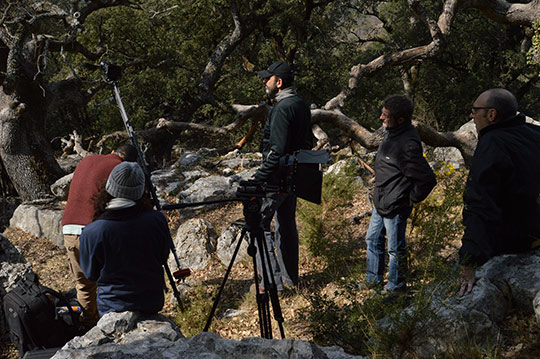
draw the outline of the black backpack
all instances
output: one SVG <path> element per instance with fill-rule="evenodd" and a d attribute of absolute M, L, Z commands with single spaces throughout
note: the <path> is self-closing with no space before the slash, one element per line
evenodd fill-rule
<path fill-rule="evenodd" d="M 15 288 L 5 295 L 3 299 L 3 306 L 7 324 L 10 330 L 11 339 L 17 348 L 21 358 L 29 350 L 61 347 L 74 336 L 82 334 L 79 318 L 80 313 L 74 312 L 71 306 L 75 303 L 69 301 L 61 294 L 47 287 L 40 285 L 34 273 L 29 273 L 15 284 Z M 65 310 L 57 310 L 61 305 Z"/>

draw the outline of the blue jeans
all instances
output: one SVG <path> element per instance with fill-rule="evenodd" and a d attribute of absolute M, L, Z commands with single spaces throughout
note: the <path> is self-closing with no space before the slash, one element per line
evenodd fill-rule
<path fill-rule="evenodd" d="M 407 219 L 411 215 L 412 207 L 400 207 L 395 214 L 388 217 L 381 217 L 374 207 L 366 237 L 367 247 L 367 264 L 366 283 L 374 285 L 381 284 L 383 280 L 385 265 L 385 234 L 388 240 L 388 248 L 389 264 L 388 281 L 385 288 L 392 291 L 401 289 L 406 287 L 405 278 L 407 270 L 407 251 L 405 238 Z"/>
<path fill-rule="evenodd" d="M 296 204 L 296 195 L 285 193 L 268 193 L 263 200 L 261 210 L 263 231 L 271 267 L 270 269 L 265 256 L 265 262 L 267 265 L 267 270 L 273 273 L 274 281 L 278 290 L 283 290 L 283 282 L 295 286 L 298 282 L 299 241 L 295 218 Z M 260 276 L 263 273 L 259 255 L 263 251 L 257 247 L 257 265 Z M 271 231 L 271 224 L 273 217 L 275 221 L 275 237 Z M 261 288 L 264 288 L 264 282 L 261 282 Z"/>

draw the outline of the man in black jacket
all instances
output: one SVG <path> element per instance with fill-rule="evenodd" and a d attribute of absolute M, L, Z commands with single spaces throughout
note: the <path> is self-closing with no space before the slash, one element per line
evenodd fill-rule
<path fill-rule="evenodd" d="M 265 92 L 271 97 L 275 97 L 275 103 L 268 115 L 268 119 L 264 126 L 262 147 L 263 163 L 256 173 L 254 179 L 274 185 L 279 185 L 280 181 L 279 164 L 280 158 L 299 149 L 312 149 L 311 115 L 309 107 L 297 94 L 293 87 L 294 73 L 288 64 L 284 62 L 275 62 L 266 69 L 258 73 L 265 84 Z M 278 290 L 282 290 L 284 281 L 290 285 L 296 285 L 298 281 L 298 235 L 295 218 L 296 202 L 296 195 L 289 193 L 267 193 L 262 204 L 262 224 L 275 283 Z M 275 213 L 275 239 L 272 235 L 271 222 Z M 260 273 L 262 273 L 259 257 L 257 261 Z M 276 255 L 274 255 L 274 245 L 276 250 Z M 258 250 L 257 256 L 262 251 Z M 264 288 L 263 282 L 260 288 Z"/>
<path fill-rule="evenodd" d="M 405 95 L 394 95 L 385 99 L 380 118 L 386 128 L 386 134 L 377 151 L 374 167 L 375 171 L 376 186 L 374 192 L 374 208 L 366 236 L 367 248 L 367 263 L 366 284 L 371 287 L 382 285 L 385 266 L 385 234 L 388 238 L 389 271 L 388 281 L 384 288 L 388 292 L 402 291 L 406 289 L 407 254 L 405 236 L 407 220 L 411 213 L 413 204 L 421 201 L 427 197 L 437 182 L 434 174 L 424 157 L 420 138 L 416 130 L 411 123 L 414 102 Z"/>
<path fill-rule="evenodd" d="M 540 190 L 540 127 L 525 122 L 525 116 L 517 112 L 518 104 L 513 94 L 504 89 L 491 89 L 482 93 L 473 104 L 470 115 L 475 123 L 479 138 L 470 170 L 464 195 L 463 221 L 465 229 L 461 248 L 459 252 L 462 275 L 460 295 L 471 292 L 475 279 L 475 268 L 487 262 L 491 257 L 506 253 L 514 253 L 528 250 L 538 245 L 539 236 L 540 212 L 539 198 Z"/>

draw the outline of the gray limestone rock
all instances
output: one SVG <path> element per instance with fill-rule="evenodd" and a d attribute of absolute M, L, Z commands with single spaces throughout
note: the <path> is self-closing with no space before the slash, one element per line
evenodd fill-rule
<path fill-rule="evenodd" d="M 204 332 L 190 338 L 185 338 L 171 321 L 160 315 L 150 316 L 143 316 L 130 312 L 110 313 L 102 317 L 96 326 L 83 336 L 75 338 L 69 342 L 54 355 L 52 359 L 125 358 L 150 358 L 154 359 L 175 358 L 206 359 L 214 358 L 257 359 L 358 359 L 363 358 L 344 353 L 342 349 L 337 347 L 319 347 L 312 343 L 290 339 L 278 340 L 272 340 L 257 338 L 247 338 L 240 341 L 225 339 L 212 332 Z"/>
<path fill-rule="evenodd" d="M 20 252 L 7 238 L 0 234 L 0 299 L 4 297 L 6 293 L 12 290 L 16 286 L 16 282 L 32 271 L 31 265 L 25 261 Z M 0 303 L 0 340 L 5 341 L 9 341 L 9 329 L 5 320 L 3 309 L 3 299 Z"/>
<path fill-rule="evenodd" d="M 455 292 L 451 292 L 447 284 L 437 286 L 433 291 L 432 300 L 430 304 L 434 316 L 418 322 L 417 329 L 422 334 L 415 337 L 411 345 L 421 357 L 430 357 L 445 351 L 453 343 L 466 343 L 471 337 L 479 344 L 495 343 L 500 331 L 499 326 L 510 309 L 514 308 L 536 314 L 539 319 L 540 305 L 540 270 L 540 250 L 527 253 L 495 256 L 476 272 L 477 281 L 471 293 L 459 298 Z M 410 306 L 404 313 L 413 314 L 417 309 Z M 386 323 L 382 320 L 381 325 L 391 325 L 386 318 Z"/>
<path fill-rule="evenodd" d="M 232 259 L 232 257 L 240 239 L 241 240 L 242 228 L 236 225 L 232 225 L 227 228 L 223 230 L 220 236 L 217 241 L 217 255 L 220 260 L 222 264 L 228 266 Z M 247 251 L 249 238 L 247 232 L 238 251 L 238 253 L 235 259 L 235 264 L 243 260 L 247 255 L 248 257 Z"/>
<path fill-rule="evenodd" d="M 61 224 L 61 220 L 63 213 L 63 209 L 60 209 L 53 206 L 45 205 L 21 204 L 16 209 L 10 221 L 10 226 L 14 228 L 19 228 L 37 237 L 45 238 L 56 244 L 58 247 L 63 248 L 63 237 Z"/>
<path fill-rule="evenodd" d="M 211 223 L 201 219 L 190 219 L 182 224 L 178 229 L 174 242 L 175 248 L 180 260 L 182 267 L 187 267 L 196 270 L 202 270 L 209 264 L 210 258 L 210 254 L 215 252 L 217 243 L 217 235 Z M 171 253 L 168 261 L 170 268 L 176 268 L 176 264 Z"/>

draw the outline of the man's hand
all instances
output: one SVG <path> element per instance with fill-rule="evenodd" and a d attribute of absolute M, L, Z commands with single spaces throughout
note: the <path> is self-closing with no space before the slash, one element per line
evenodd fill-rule
<path fill-rule="evenodd" d="M 463 296 L 464 294 L 468 294 L 471 292 L 474 285 L 476 279 L 475 274 L 475 269 L 472 267 L 461 265 L 460 264 L 461 274 L 461 279 L 460 277 L 461 287 L 459 292 L 459 296 Z"/>

